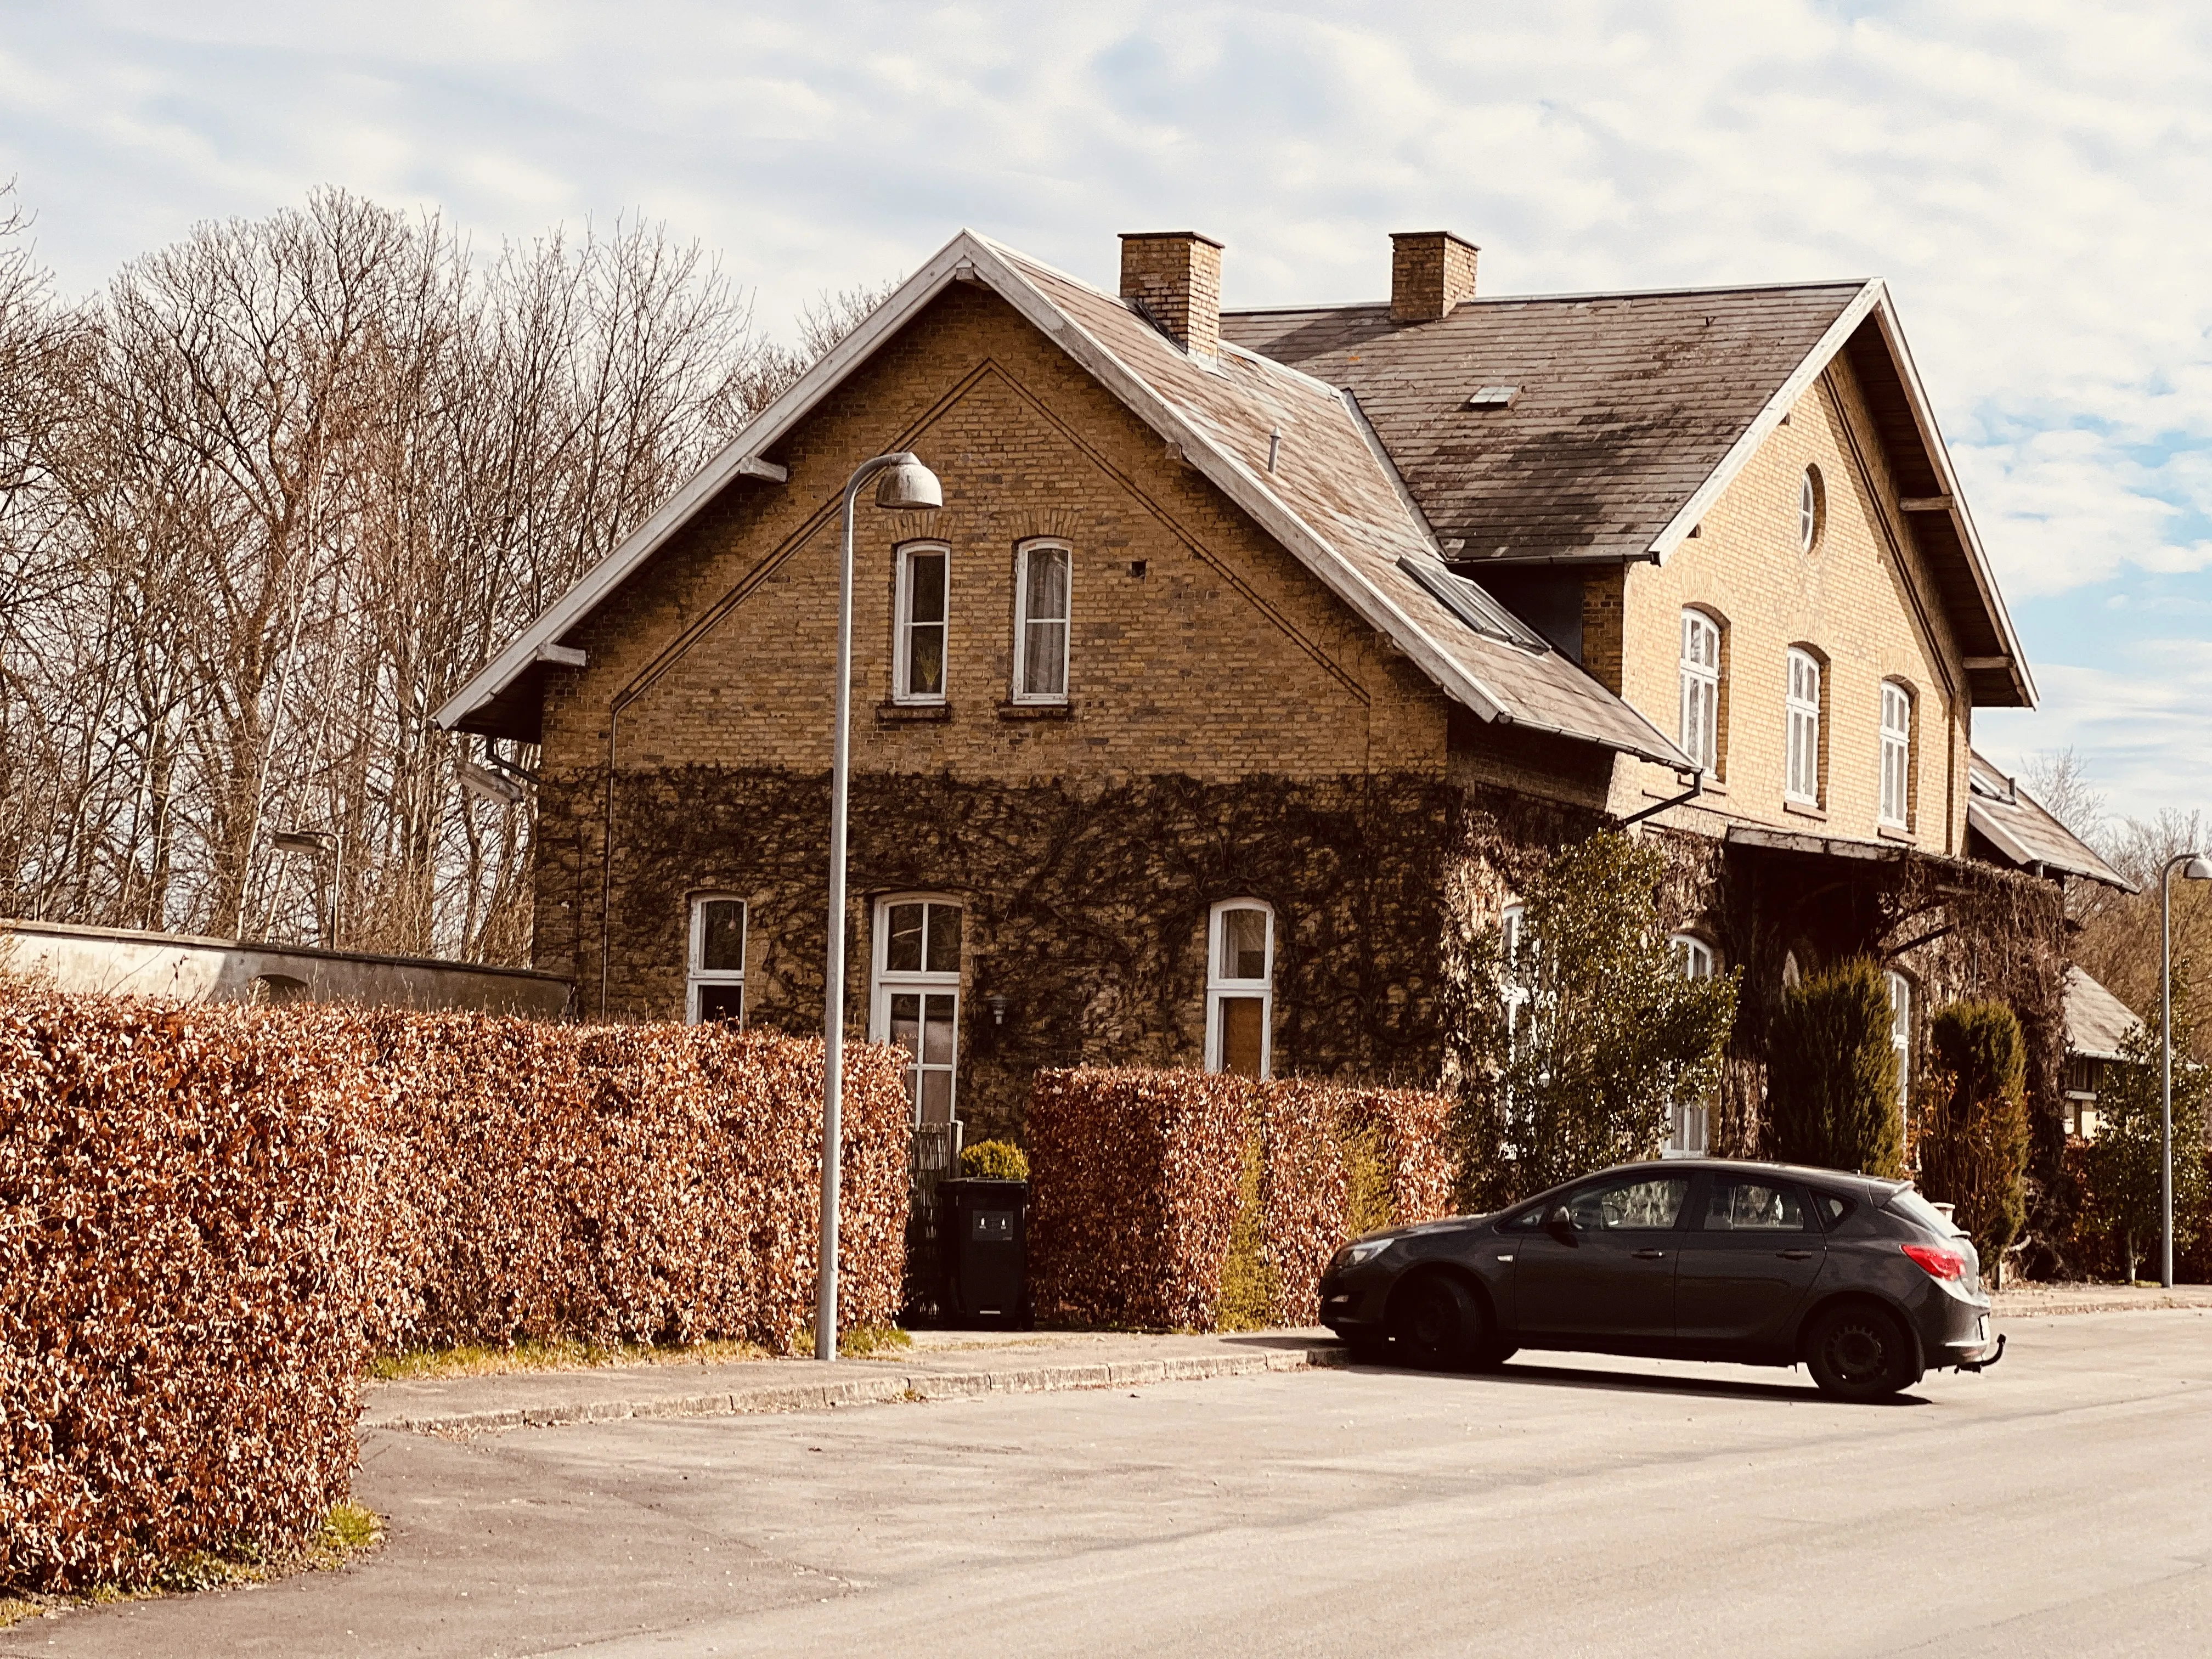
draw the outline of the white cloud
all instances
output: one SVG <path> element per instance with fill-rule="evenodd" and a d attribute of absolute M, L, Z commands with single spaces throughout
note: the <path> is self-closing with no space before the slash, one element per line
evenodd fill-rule
<path fill-rule="evenodd" d="M 12 9 L 0 54 L 0 141 L 66 285 L 91 288 L 119 260 L 213 215 L 263 212 L 333 182 L 400 205 L 436 205 L 483 238 L 640 208 L 713 245 L 775 319 L 814 294 L 908 269 L 964 222 L 1100 281 L 1113 277 L 1115 231 L 1177 222 L 1224 237 L 1231 302 L 1368 298 L 1385 286 L 1389 229 L 1446 225 L 1483 242 L 1485 287 L 1510 291 L 1863 275 L 1889 277 L 2002 580 L 2023 601 L 2126 575 L 2212 565 L 2212 9 L 2190 0 L 2083 6 L 2070 0 L 1561 0 L 1560 3 L 1214 4 L 1111 0 L 1063 7 L 819 0 L 804 8 L 713 0 L 387 0 L 387 4 L 101 3 Z M 2051 722 L 2123 738 L 2069 701 L 2133 683 L 2133 661 L 2110 684 L 2047 669 Z"/>

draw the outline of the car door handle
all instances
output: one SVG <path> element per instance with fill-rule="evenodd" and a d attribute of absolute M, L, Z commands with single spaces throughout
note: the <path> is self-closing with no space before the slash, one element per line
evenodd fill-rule
<path fill-rule="evenodd" d="M 1781 1259 L 1790 1261 L 1802 1261 L 1811 1259 L 1814 1253 L 1808 1249 L 1785 1249 L 1777 1253 Z"/>
<path fill-rule="evenodd" d="M 1641 1261 L 1656 1261 L 1663 1259 L 1666 1254 L 1662 1249 L 1647 1248 L 1637 1250 L 1632 1253 L 1634 1259 Z"/>

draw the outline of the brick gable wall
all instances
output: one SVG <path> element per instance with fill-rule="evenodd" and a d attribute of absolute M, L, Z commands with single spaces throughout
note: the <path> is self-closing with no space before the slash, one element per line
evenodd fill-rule
<path fill-rule="evenodd" d="M 1628 700 L 1670 734 L 1677 729 L 1681 611 L 1705 607 L 1724 623 L 1723 776 L 1709 784 L 1711 812 L 1677 816 L 1686 826 L 1717 830 L 1717 814 L 1802 832 L 1869 841 L 1879 839 L 1881 684 L 1893 678 L 1911 687 L 1915 696 L 1911 845 L 1935 854 L 1962 854 L 1971 715 L 1961 653 L 1933 599 L 1936 585 L 1912 546 L 1898 496 L 1848 363 L 1839 357 L 1805 395 L 1664 567 L 1633 566 L 1626 572 L 1621 687 Z M 1786 653 L 1802 642 L 1827 660 L 1823 682 L 1824 789 L 1817 814 L 1784 806 Z M 1798 487 L 1808 465 L 1819 467 L 1825 494 L 1824 523 L 1812 554 L 1798 550 Z M 1680 792 L 1669 774 L 1635 766 L 1638 793 L 1648 799 Z"/>

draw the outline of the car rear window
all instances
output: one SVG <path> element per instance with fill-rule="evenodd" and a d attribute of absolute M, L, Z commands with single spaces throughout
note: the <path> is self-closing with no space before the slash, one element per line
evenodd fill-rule
<path fill-rule="evenodd" d="M 1852 1200 L 1841 1195 L 1817 1188 L 1814 1192 L 1814 1203 L 1819 1219 L 1826 1229 L 1832 1230 L 1850 1212 L 1854 1206 Z"/>
<path fill-rule="evenodd" d="M 1893 1195 L 1882 1206 L 1932 1231 L 1940 1237 L 1951 1237 L 1959 1231 L 1954 1223 L 1946 1218 L 1914 1188 L 1907 1188 Z"/>

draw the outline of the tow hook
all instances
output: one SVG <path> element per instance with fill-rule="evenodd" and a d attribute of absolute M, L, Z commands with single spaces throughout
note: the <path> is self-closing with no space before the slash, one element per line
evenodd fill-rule
<path fill-rule="evenodd" d="M 1996 1351 L 1984 1358 L 1960 1363 L 1959 1369 L 1963 1371 L 1979 1372 L 1995 1365 L 2002 1358 L 2007 1337 L 2001 1332 L 1997 1336 Z"/>

